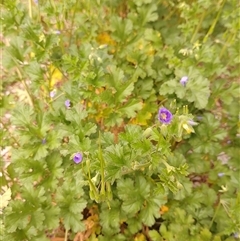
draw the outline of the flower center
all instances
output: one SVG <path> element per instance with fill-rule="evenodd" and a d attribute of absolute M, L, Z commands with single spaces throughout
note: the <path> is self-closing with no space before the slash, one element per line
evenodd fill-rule
<path fill-rule="evenodd" d="M 165 120 L 167 119 L 167 115 L 165 113 L 161 113 L 161 117 L 164 121 Z"/>

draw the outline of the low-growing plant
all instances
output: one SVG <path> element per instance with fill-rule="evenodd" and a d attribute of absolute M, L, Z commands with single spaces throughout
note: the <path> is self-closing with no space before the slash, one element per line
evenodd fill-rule
<path fill-rule="evenodd" d="M 87 240 L 182 241 L 228 241 L 239 239 L 240 227 L 239 213 L 240 209 L 239 182 L 239 65 L 239 31 L 237 1 L 166 1 L 141 0 L 125 1 L 94 0 L 80 1 L 33 1 L 23 2 L 12 0 L 1 3 L 2 11 L 1 23 L 4 35 L 1 43 L 3 55 L 1 108 L 2 148 L 10 147 L 10 165 L 5 165 L 5 160 L 1 161 L 2 214 L 1 225 L 1 240 L 44 241 L 60 237 L 64 240 Z"/>

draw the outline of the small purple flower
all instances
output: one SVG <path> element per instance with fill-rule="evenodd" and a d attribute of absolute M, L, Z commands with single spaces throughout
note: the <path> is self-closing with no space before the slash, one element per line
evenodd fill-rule
<path fill-rule="evenodd" d="M 158 117 L 159 121 L 165 124 L 169 124 L 171 121 L 173 117 L 172 113 L 167 109 L 163 107 L 159 109 Z"/>
<path fill-rule="evenodd" d="M 42 141 L 43 146 L 46 142 L 46 139 L 44 137 L 42 140 Z"/>
<path fill-rule="evenodd" d="M 194 126 L 198 125 L 198 123 L 193 121 L 194 120 L 189 120 L 188 123 L 189 125 Z"/>
<path fill-rule="evenodd" d="M 223 177 L 225 174 L 226 173 L 218 173 L 218 177 Z"/>
<path fill-rule="evenodd" d="M 185 87 L 188 81 L 188 77 L 187 76 L 183 76 L 180 81 L 180 84 L 184 86 Z"/>
<path fill-rule="evenodd" d="M 83 157 L 81 153 L 79 153 L 79 152 L 75 154 L 73 158 L 73 161 L 77 164 L 81 162 Z"/>
<path fill-rule="evenodd" d="M 62 33 L 61 32 L 60 30 L 55 30 L 54 33 L 58 35 Z"/>
<path fill-rule="evenodd" d="M 49 94 L 50 98 L 54 98 L 55 94 L 56 96 L 57 91 L 55 89 L 51 91 L 50 92 Z"/>
<path fill-rule="evenodd" d="M 37 6 L 38 4 L 38 0 L 34 0 L 34 2 Z"/>
<path fill-rule="evenodd" d="M 239 233 L 238 234 L 237 232 L 233 234 L 234 238 L 239 238 L 239 236 L 240 238 Z"/>
<path fill-rule="evenodd" d="M 65 105 L 68 110 L 71 106 L 71 102 L 68 98 L 65 102 Z"/>

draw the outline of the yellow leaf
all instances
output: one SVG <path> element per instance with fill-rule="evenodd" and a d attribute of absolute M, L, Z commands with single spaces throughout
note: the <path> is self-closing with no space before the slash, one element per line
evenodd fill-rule
<path fill-rule="evenodd" d="M 146 238 L 144 234 L 140 233 L 139 234 L 138 233 L 134 239 L 134 241 L 146 241 Z"/>
<path fill-rule="evenodd" d="M 150 112 L 147 112 L 143 114 L 140 112 L 137 116 L 137 117 L 131 120 L 131 123 L 134 124 L 138 124 L 144 126 L 148 124 L 147 121 L 147 120 L 151 119 L 152 115 Z"/>
<path fill-rule="evenodd" d="M 54 87 L 54 86 L 62 81 L 62 78 L 63 76 L 61 72 L 58 68 L 51 64 L 49 67 L 50 73 L 50 78 L 49 83 L 50 81 L 50 86 L 51 88 Z"/>
<path fill-rule="evenodd" d="M 108 33 L 104 32 L 102 33 L 100 33 L 97 37 L 96 39 L 98 43 L 102 45 L 105 44 L 112 45 L 112 46 L 116 45 L 116 43 L 111 37 Z"/>

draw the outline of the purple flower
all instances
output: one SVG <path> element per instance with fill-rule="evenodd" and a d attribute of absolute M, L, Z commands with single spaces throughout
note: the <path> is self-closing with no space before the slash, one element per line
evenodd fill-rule
<path fill-rule="evenodd" d="M 54 98 L 54 96 L 55 96 L 57 91 L 55 89 L 51 91 L 50 92 L 49 94 L 50 98 Z"/>
<path fill-rule="evenodd" d="M 238 234 L 237 232 L 233 234 L 234 238 L 239 238 L 239 236 L 240 238 L 239 233 Z"/>
<path fill-rule="evenodd" d="M 193 121 L 194 120 L 189 120 L 188 123 L 189 125 L 194 126 L 198 125 L 198 123 Z"/>
<path fill-rule="evenodd" d="M 69 99 L 68 98 L 65 102 L 65 105 L 68 110 L 71 106 L 71 103 Z"/>
<path fill-rule="evenodd" d="M 77 164 L 81 162 L 83 157 L 81 153 L 79 153 L 79 152 L 75 154 L 73 158 L 73 161 Z"/>
<path fill-rule="evenodd" d="M 61 34 L 61 31 L 57 30 L 55 30 L 54 33 L 58 35 Z"/>
<path fill-rule="evenodd" d="M 45 144 L 46 143 L 46 139 L 44 137 L 42 140 L 42 144 Z"/>
<path fill-rule="evenodd" d="M 223 177 L 225 174 L 226 173 L 218 173 L 218 177 Z"/>
<path fill-rule="evenodd" d="M 180 81 L 180 84 L 184 86 L 185 87 L 188 81 L 188 77 L 187 76 L 183 76 Z"/>
<path fill-rule="evenodd" d="M 163 107 L 159 109 L 158 117 L 159 121 L 165 124 L 169 124 L 171 121 L 173 117 L 172 113 L 167 109 Z"/>

